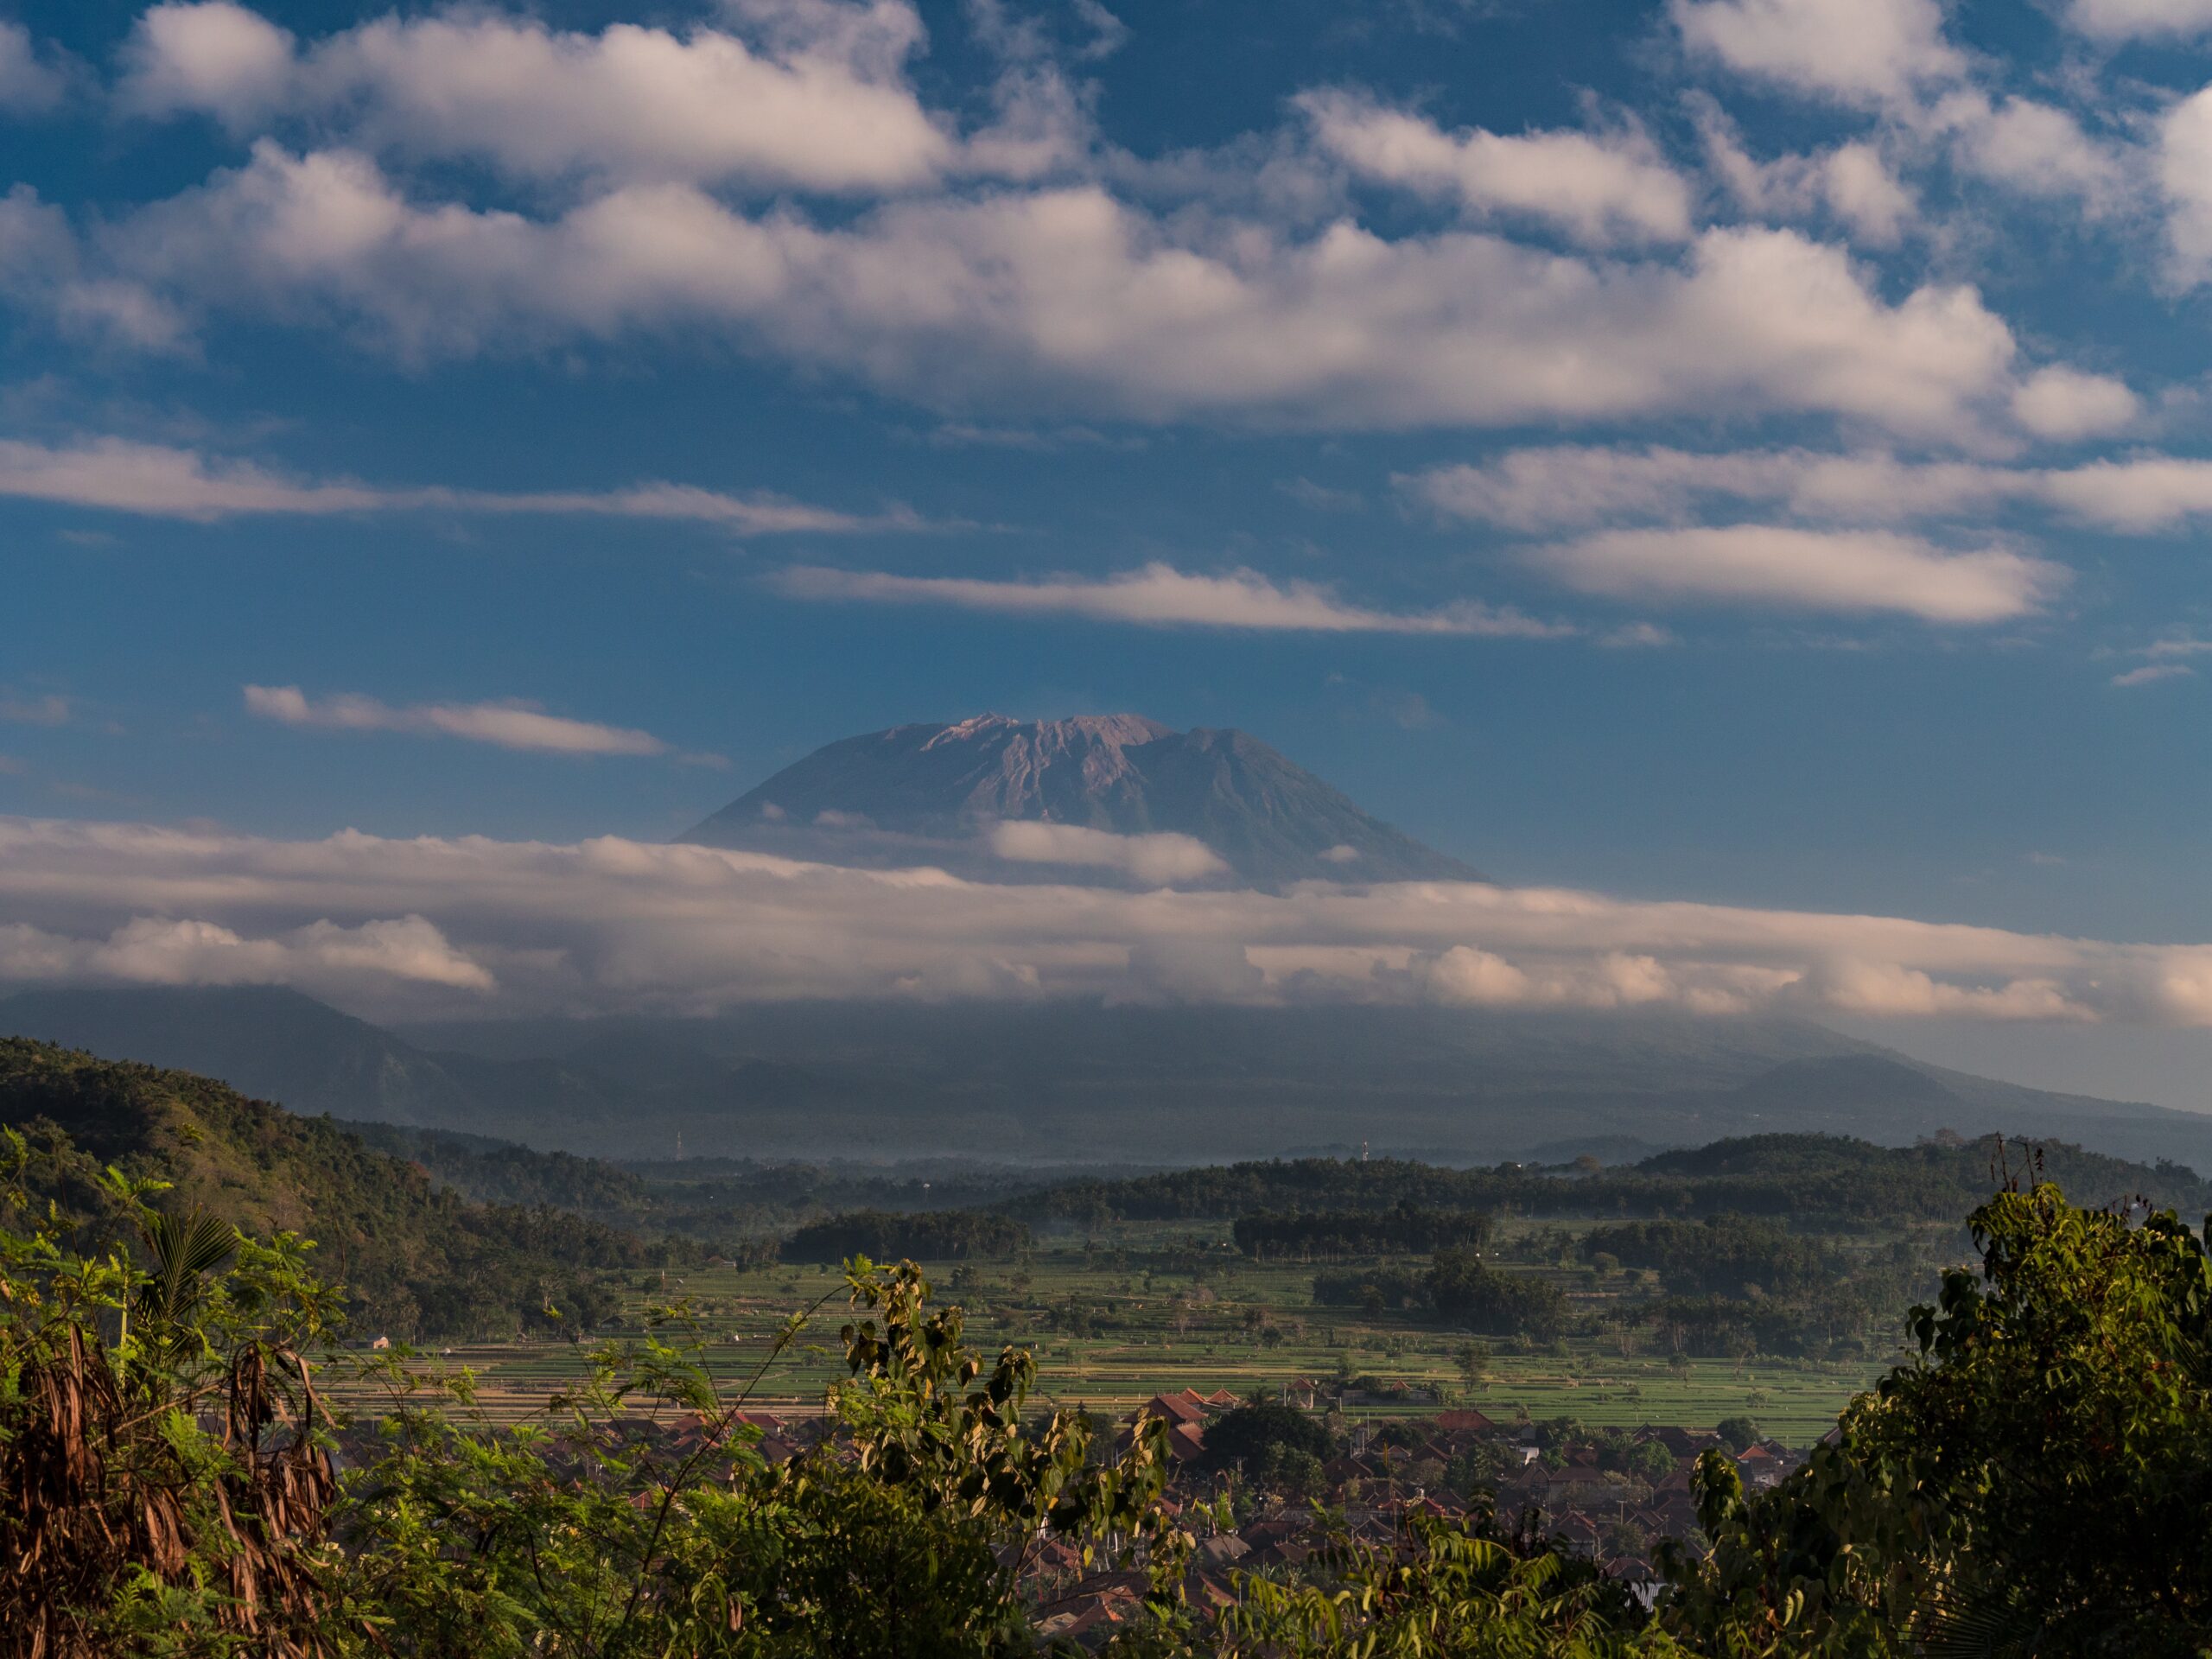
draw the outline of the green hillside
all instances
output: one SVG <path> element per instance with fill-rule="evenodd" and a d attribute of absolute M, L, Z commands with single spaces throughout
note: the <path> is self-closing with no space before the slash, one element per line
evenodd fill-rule
<path fill-rule="evenodd" d="M 35 1166 L 40 1192 L 90 1226 L 107 1221 L 92 1178 L 103 1165 L 171 1183 L 165 1207 L 205 1206 L 226 1222 L 257 1236 L 289 1230 L 315 1242 L 317 1269 L 347 1287 L 356 1333 L 435 1338 L 536 1329 L 578 1329 L 593 1322 L 609 1300 L 594 1281 L 597 1271 L 659 1259 L 633 1236 L 546 1205 L 480 1205 L 435 1183 L 420 1166 L 373 1149 L 327 1118 L 302 1117 L 207 1078 L 17 1039 L 0 1039 L 0 1122 L 22 1130 L 42 1155 Z"/>

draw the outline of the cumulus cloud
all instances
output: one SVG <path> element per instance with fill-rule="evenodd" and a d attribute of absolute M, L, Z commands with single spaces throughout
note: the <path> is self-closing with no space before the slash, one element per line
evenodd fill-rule
<path fill-rule="evenodd" d="M 2212 276 L 2212 86 L 2172 104 L 2160 119 L 2158 139 L 2158 175 L 2166 207 L 2167 275 L 2176 285 L 2186 288 L 2201 284 Z"/>
<path fill-rule="evenodd" d="M 2109 41 L 2188 36 L 2212 29 L 2212 0 L 2072 0 L 2065 11 L 2066 22 L 2082 33 Z"/>
<path fill-rule="evenodd" d="M 2056 980 L 2030 976 L 1997 985 L 1964 985 L 1944 982 L 1926 972 L 1899 963 L 1838 957 L 1821 963 L 1805 982 L 1805 990 L 1822 1006 L 1848 1013 L 1873 1015 L 1964 1016 L 2006 1020 L 2068 1020 L 2091 1018 L 2090 1010 L 2072 999 Z"/>
<path fill-rule="evenodd" d="M 1507 136 L 1480 130 L 1447 133 L 1422 117 L 1347 92 L 1305 94 L 1299 101 L 1321 149 L 1360 177 L 1455 203 L 1477 218 L 1502 213 L 1543 220 L 1585 243 L 1685 240 L 1692 232 L 1689 187 L 1643 133 L 1632 130 L 1599 135 L 1560 130 Z"/>
<path fill-rule="evenodd" d="M 1847 143 L 1827 152 L 1817 162 L 1819 188 L 1829 208 L 1865 241 L 1878 246 L 1891 246 L 1898 242 L 1917 208 L 1912 194 L 1899 182 L 1877 149 L 1865 143 Z"/>
<path fill-rule="evenodd" d="M 2126 384 L 2112 377 L 2086 373 L 2063 367 L 2049 367 L 2024 380 L 2012 399 L 2012 412 L 2021 425 L 2042 438 L 2066 441 L 2107 435 L 2132 424 L 2140 411 L 2139 401 Z"/>
<path fill-rule="evenodd" d="M 1953 159 L 1967 171 L 2028 196 L 2076 199 L 2092 216 L 2116 208 L 2128 188 L 2133 155 L 2130 149 L 2091 138 L 2070 111 L 2031 99 L 2012 97 L 1993 100 L 1980 91 L 1961 91 L 1939 100 L 1925 124 L 1929 130 L 1950 135 Z"/>
<path fill-rule="evenodd" d="M 1980 625 L 2014 620 L 2036 612 L 2069 580 L 2065 567 L 1999 548 L 1954 552 L 1914 537 L 1872 531 L 1816 531 L 1785 526 L 1745 525 L 1609 531 L 1529 550 L 1526 562 L 1578 591 L 1614 598 L 1745 604 L 1802 611 L 1855 614 L 1897 613 L 1936 624 Z"/>
<path fill-rule="evenodd" d="M 954 141 L 904 82 L 904 61 L 924 37 L 919 16 L 903 0 L 776 9 L 772 44 L 702 27 L 684 33 L 620 22 L 598 34 L 558 31 L 533 18 L 460 10 L 404 19 L 390 15 L 322 39 L 303 52 L 290 33 L 228 0 L 156 5 L 142 16 L 125 48 L 119 103 L 141 115 L 207 114 L 243 130 L 287 115 L 341 129 L 363 148 L 423 158 L 470 157 L 531 181 L 582 175 L 644 179 L 739 180 L 827 191 L 899 188 L 933 179 L 953 157 Z"/>
<path fill-rule="evenodd" d="M 140 916 L 126 920 L 104 937 L 71 937 L 22 924 L 0 924 L 0 982 L 84 981 L 157 985 L 285 984 L 325 995 L 386 1002 L 426 989 L 487 994 L 498 988 L 493 974 L 453 947 L 438 928 L 417 914 L 344 926 L 323 919 L 269 936 L 250 938 L 213 922 Z"/>
<path fill-rule="evenodd" d="M 453 737 L 515 750 L 581 755 L 657 755 L 667 753 L 670 746 L 646 732 L 548 715 L 533 703 L 518 701 L 393 707 L 371 697 L 350 693 L 311 700 L 297 686 L 249 686 L 243 687 L 244 706 L 254 716 L 297 727 L 338 731 L 388 731 Z"/>
<path fill-rule="evenodd" d="M 1155 419 L 1206 416 L 1380 428 L 1787 410 L 1835 414 L 1950 442 L 1975 430 L 1982 404 L 2009 391 L 2016 342 L 1971 287 L 1929 283 L 1890 302 L 1839 251 L 1791 231 L 1740 227 L 1705 231 L 1676 259 L 1618 261 L 1557 255 L 1468 230 L 1387 238 L 1344 219 L 1304 235 L 1255 222 L 1145 213 L 1095 185 L 893 202 L 830 224 L 787 211 L 752 218 L 688 183 L 660 182 L 612 188 L 548 219 L 410 200 L 365 154 L 336 149 L 296 155 L 264 140 L 248 164 L 117 225 L 107 245 L 128 279 L 208 307 L 346 322 L 415 359 L 702 326 L 769 353 L 851 372 L 887 390 L 946 405 L 992 399 Z"/>
<path fill-rule="evenodd" d="M 1955 79 L 1965 71 L 1966 59 L 1943 37 L 1942 9 L 1935 0 L 1670 0 L 1669 14 L 1689 50 L 1744 75 L 1853 105 L 1902 103 L 1923 87 Z"/>
<path fill-rule="evenodd" d="M 1572 628 L 1468 601 L 1427 612 L 1386 612 L 1347 603 L 1323 587 L 1303 582 L 1280 582 L 1248 569 L 1217 576 L 1189 575 L 1157 562 L 1138 570 L 1102 578 L 1065 577 L 1032 581 L 915 576 L 809 567 L 791 567 L 772 579 L 777 591 L 794 599 L 912 605 L 925 604 L 1017 615 L 1062 614 L 1144 626 L 1328 632 L 1367 632 L 1545 639 L 1566 637 Z"/>
<path fill-rule="evenodd" d="M 2194 677 L 2196 671 L 2183 663 L 2165 662 L 2145 664 L 2113 676 L 2109 683 L 2115 687 L 2130 688 L 2175 678 Z"/>
<path fill-rule="evenodd" d="M 0 819 L 0 912 L 11 918 L 0 969 L 14 979 L 78 977 L 137 924 L 151 944 L 123 958 L 131 974 L 221 976 L 250 959 L 257 975 L 300 974 L 346 950 L 368 956 L 346 1000 L 370 1013 L 404 997 L 409 976 L 470 988 L 487 1012 L 702 1011 L 734 1003 L 795 997 L 1156 995 L 1172 981 L 1204 997 L 1248 1000 L 1448 1001 L 1502 1006 L 1665 1006 L 1717 1013 L 1792 1007 L 2212 1025 L 2212 946 L 2119 944 L 1891 918 L 1621 900 L 1594 893 L 1467 883 L 1305 884 L 1280 893 L 1202 888 L 1148 891 L 963 880 L 936 869 L 849 870 L 748 853 L 603 838 L 573 845 L 347 834 L 304 842 L 122 824 Z M 370 924 L 408 926 L 372 950 Z"/>
<path fill-rule="evenodd" d="M 994 825 L 988 842 L 994 855 L 1011 861 L 1103 868 L 1122 872 L 1147 884 L 1163 887 L 1226 874 L 1230 867 L 1203 842 L 1189 836 L 1174 833 L 1122 835 L 1077 825 L 1033 821 L 1005 821 Z"/>
<path fill-rule="evenodd" d="M 0 296 L 50 321 L 59 333 L 72 338 L 153 354 L 177 350 L 187 332 L 186 320 L 175 305 L 144 284 L 119 276 L 85 249 L 65 213 L 28 185 L 16 184 L 0 198 Z"/>
<path fill-rule="evenodd" d="M 1883 112 L 1892 144 L 1927 154 L 1939 146 L 1959 171 L 2025 196 L 2074 201 L 2091 218 L 2112 213 L 2133 195 L 2141 168 L 2136 143 L 2094 137 L 2072 111 L 2035 99 L 1992 93 L 1969 81 L 1969 60 L 1943 37 L 1943 9 L 1937 0 L 1670 0 L 1670 13 L 1694 56 L 1713 60 L 1742 75 L 1813 97 Z M 1910 202 L 1873 147 L 1847 143 L 1821 156 L 1792 157 L 1762 168 L 1721 138 L 1728 124 L 1706 99 L 1699 123 L 1717 169 L 1739 200 L 1786 211 L 1824 194 L 1831 208 L 1877 246 L 1893 241 Z M 2162 0 L 2110 0 L 2114 5 L 2158 5 Z"/>
<path fill-rule="evenodd" d="M 198 450 L 99 435 L 61 446 L 0 439 L 0 495 L 201 523 L 242 516 L 350 514 L 384 512 L 439 511 L 490 515 L 582 515 L 696 522 L 753 534 L 921 529 L 923 521 L 903 508 L 877 516 L 855 515 L 765 493 L 735 494 L 659 480 L 612 491 L 501 492 L 440 487 L 386 488 L 348 481 L 301 480 L 249 461 L 207 455 Z"/>
<path fill-rule="evenodd" d="M 124 108 L 142 114 L 163 115 L 183 111 L 202 111 L 236 124 L 267 112 L 283 99 L 295 67 L 295 39 L 291 33 L 244 6 L 214 1 L 203 4 L 161 4 L 149 8 L 137 22 L 122 52 L 126 71 L 118 98 Z"/>
<path fill-rule="evenodd" d="M 2141 534 L 2175 529 L 2212 512 L 2212 461 L 2146 453 L 2063 468 L 2010 467 L 1975 462 L 1909 461 L 1879 451 L 1839 454 L 1798 449 L 1695 453 L 1665 447 L 1558 446 L 1513 449 L 1480 464 L 1449 464 L 1398 479 L 1399 488 L 1447 517 L 1527 531 L 1567 529 L 1622 520 L 1679 522 L 1720 503 L 1770 504 L 1806 519 L 1891 524 L 1970 517 L 2014 503 L 2050 509 L 2073 520 L 2113 531 Z M 2056 428 L 2111 418 L 2135 407 L 2133 396 L 2116 383 L 2082 377 L 2056 382 L 2031 381 L 2048 399 L 2028 413 Z"/>
<path fill-rule="evenodd" d="M 0 111 L 20 117 L 44 114 L 59 105 L 68 91 L 68 75 L 38 52 L 27 29 L 20 23 L 0 21 Z"/>
<path fill-rule="evenodd" d="M 1876 146 L 1862 141 L 1847 142 L 1825 150 L 1758 161 L 1749 153 L 1735 125 L 1713 99 L 1695 93 L 1688 103 L 1709 166 L 1739 207 L 1757 216 L 1790 219 L 1808 218 L 1824 210 L 1848 228 L 1856 239 L 1879 249 L 1897 245 L 1918 213 L 1917 202 Z"/>

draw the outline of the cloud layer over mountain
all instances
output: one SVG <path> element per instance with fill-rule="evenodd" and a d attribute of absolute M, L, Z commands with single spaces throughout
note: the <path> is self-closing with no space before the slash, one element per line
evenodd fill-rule
<path fill-rule="evenodd" d="M 1761 1009 L 2212 1025 L 2212 946 L 2135 945 L 1884 918 L 1615 899 L 1595 893 L 1470 883 L 1304 884 L 1281 894 L 1008 885 L 961 880 L 932 869 L 854 870 L 722 849 L 602 838 L 572 845 L 429 837 L 397 841 L 351 833 L 305 842 L 129 825 L 4 819 L 0 836 L 0 980 L 294 984 L 372 1014 L 709 1010 L 737 1002 L 803 997 L 1023 998 L 1073 995 L 1195 1001 L 1425 1001 L 1504 1007 L 1674 1007 L 1713 1014 Z M 1194 857 L 1186 848 L 1135 847 L 1125 862 L 1172 882 Z M 1110 836 L 1090 831 L 1082 847 L 1041 849 L 1096 859 Z"/>

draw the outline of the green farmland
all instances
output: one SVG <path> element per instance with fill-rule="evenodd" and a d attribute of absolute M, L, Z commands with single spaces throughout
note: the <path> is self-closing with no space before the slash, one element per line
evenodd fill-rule
<path fill-rule="evenodd" d="M 1770 1433 L 1799 1445 L 1818 1438 L 1851 1395 L 1867 1387 L 1896 1356 L 1887 1351 L 1846 1363 L 1761 1356 L 1743 1359 L 1677 1358 L 1652 1332 L 1574 1336 L 1550 1344 L 1488 1339 L 1488 1361 L 1471 1379 L 1461 1357 L 1471 1338 L 1409 1313 L 1314 1305 L 1313 1263 L 1254 1262 L 1233 1253 L 1225 1223 L 1113 1223 L 1089 1235 L 1044 1240 L 1016 1260 L 925 1263 L 934 1286 L 968 1311 L 969 1340 L 988 1350 L 1009 1342 L 1033 1346 L 1058 1401 L 1120 1416 L 1154 1394 L 1185 1388 L 1276 1395 L 1311 1381 L 1330 1393 L 1349 1380 L 1372 1379 L 1365 1403 L 1347 1403 L 1349 1419 L 1419 1416 L 1448 1405 L 1474 1405 L 1495 1418 L 1572 1416 L 1592 1426 L 1707 1426 L 1732 1414 L 1753 1415 Z M 683 1309 L 719 1376 L 741 1383 L 767 1365 L 753 1396 L 764 1410 L 810 1412 L 841 1366 L 836 1332 L 845 1315 L 836 1268 L 785 1265 L 752 1270 L 720 1267 L 606 1275 L 620 1294 L 620 1314 L 581 1344 L 556 1338 L 442 1344 L 432 1351 L 443 1363 L 473 1370 L 487 1415 L 499 1421 L 528 1416 L 584 1373 L 592 1344 L 637 1334 L 656 1306 Z M 1522 1268 L 1560 1284 L 1577 1315 L 1599 1316 L 1638 1299 L 1636 1274 Z M 804 1336 L 771 1363 L 772 1349 L 788 1314 L 821 1303 Z"/>

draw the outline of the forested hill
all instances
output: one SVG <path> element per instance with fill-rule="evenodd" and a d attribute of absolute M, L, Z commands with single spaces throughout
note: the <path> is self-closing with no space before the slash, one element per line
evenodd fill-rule
<path fill-rule="evenodd" d="M 463 1198 L 480 1204 L 553 1206 L 626 1228 L 643 1226 L 656 1201 L 645 1179 L 614 1163 L 561 1152 L 544 1152 L 493 1137 L 385 1123 L 338 1120 L 335 1125 L 374 1150 L 420 1166 L 440 1185 L 451 1187 Z"/>
<path fill-rule="evenodd" d="M 162 1207 L 203 1205 L 225 1221 L 258 1236 L 285 1229 L 315 1241 L 317 1271 L 345 1286 L 354 1300 L 356 1329 L 398 1336 L 454 1336 L 587 1324 L 603 1297 L 582 1270 L 641 1264 L 652 1252 L 632 1235 L 552 1207 L 473 1204 L 414 1164 L 373 1149 L 327 1118 L 302 1117 L 197 1075 L 120 1062 L 24 1039 L 0 1039 L 0 1122 L 24 1131 L 40 1154 L 32 1171 L 37 1192 L 87 1223 L 103 1219 L 94 1177 L 104 1164 L 173 1184 Z"/>
<path fill-rule="evenodd" d="M 2063 1143 L 1948 1137 L 1902 1148 L 1821 1135 L 1771 1135 L 1719 1141 L 1701 1148 L 1662 1153 L 1635 1165 L 1602 1169 L 1510 1165 L 1467 1170 L 1392 1159 L 1274 1160 L 1174 1171 L 1116 1180 L 1076 1180 L 1007 1202 L 1004 1210 L 1033 1220 L 1227 1218 L 1267 1211 L 1380 1211 L 1407 1204 L 1440 1210 L 1480 1210 L 1533 1215 L 1706 1216 L 1733 1213 L 1786 1217 L 1801 1226 L 1845 1225 L 1887 1217 L 1935 1220 L 1967 1214 L 2009 1173 L 2028 1179 L 2038 1157 L 2041 1173 L 2083 1203 L 2101 1205 L 2140 1198 L 2196 1222 L 2212 1211 L 2212 1183 L 2178 1164 L 2137 1164 Z"/>

